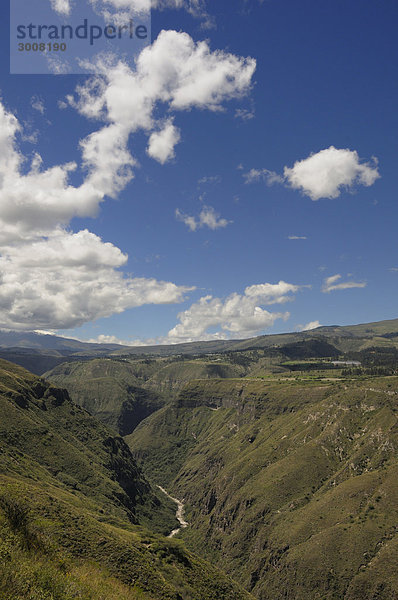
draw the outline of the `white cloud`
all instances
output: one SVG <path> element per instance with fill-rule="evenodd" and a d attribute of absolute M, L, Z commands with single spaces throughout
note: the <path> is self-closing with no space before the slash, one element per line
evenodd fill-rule
<path fill-rule="evenodd" d="M 179 287 L 172 283 L 150 279 L 126 277 L 119 269 L 127 263 L 127 256 L 112 244 L 103 242 L 99 237 L 85 230 L 74 234 L 59 229 L 48 238 L 17 246 L 3 247 L 0 259 L 0 326 L 15 329 L 67 329 L 79 326 L 87 322 L 145 304 L 164 304 L 182 301 L 185 293 L 193 288 Z"/>
<path fill-rule="evenodd" d="M 180 322 L 165 336 L 154 338 L 124 341 L 112 336 L 101 335 L 89 342 L 119 343 L 132 346 L 149 346 L 163 344 L 175 344 L 201 340 L 204 341 L 235 338 L 245 338 L 257 335 L 273 325 L 276 320 L 280 319 L 287 320 L 290 316 L 289 312 L 275 313 L 265 310 L 260 306 L 276 304 L 282 304 L 295 298 L 291 294 L 309 286 L 298 286 L 281 281 L 277 284 L 266 283 L 247 287 L 243 295 L 234 293 L 224 299 L 207 296 L 201 298 L 188 309 L 178 315 Z"/>
<path fill-rule="evenodd" d="M 86 343 L 107 344 L 117 344 L 125 346 L 132 346 L 132 347 L 136 346 L 147 345 L 136 340 L 135 341 L 129 340 L 124 340 L 112 335 L 99 334 L 96 338 L 92 338 L 88 340 L 83 340 L 79 339 L 79 341 L 82 341 Z"/>
<path fill-rule="evenodd" d="M 43 115 L 45 112 L 45 108 L 43 100 L 36 96 L 33 96 L 31 99 L 31 105 L 33 109 L 39 112 Z"/>
<path fill-rule="evenodd" d="M 246 59 L 219 51 L 211 52 L 206 41 L 195 43 L 187 33 L 172 31 L 162 31 L 152 45 L 145 48 L 139 56 L 134 70 L 121 61 L 112 61 L 110 57 L 97 61 L 96 70 L 103 76 L 90 79 L 77 88 L 78 100 L 68 95 L 68 101 L 84 115 L 90 118 L 101 118 L 107 121 L 120 123 L 131 132 L 141 129 L 154 129 L 153 114 L 155 103 L 167 103 L 172 110 L 188 110 L 194 107 L 216 111 L 221 110 L 223 101 L 242 96 L 250 90 L 251 80 L 256 64 L 254 59 Z"/>
<path fill-rule="evenodd" d="M 200 228 L 207 227 L 212 230 L 214 230 L 225 227 L 232 222 L 220 217 L 211 206 L 204 206 L 199 215 L 198 218 L 184 214 L 178 209 L 176 209 L 175 214 L 176 218 L 184 223 L 191 231 L 195 231 Z"/>
<path fill-rule="evenodd" d="M 300 190 L 314 201 L 323 198 L 335 198 L 340 195 L 342 188 L 351 188 L 356 185 L 372 186 L 379 177 L 376 158 L 370 163 L 361 163 L 357 152 L 346 149 L 340 149 L 330 146 L 329 148 L 314 154 L 303 160 L 296 162 L 292 168 L 284 167 L 284 173 L 285 179 L 292 188 Z"/>
<path fill-rule="evenodd" d="M 367 284 L 364 282 L 359 282 L 349 281 L 345 282 L 337 283 L 343 277 L 339 274 L 325 278 L 322 288 L 322 292 L 327 293 L 331 292 L 331 291 L 348 289 L 357 288 L 364 288 Z"/>
<path fill-rule="evenodd" d="M 244 338 L 260 334 L 264 330 L 271 327 L 277 319 L 287 320 L 290 316 L 289 312 L 282 313 L 278 312 L 273 313 L 261 307 L 272 304 L 281 304 L 294 298 L 290 294 L 298 291 L 301 287 L 281 281 L 277 284 L 261 284 L 248 287 L 242 295 L 234 293 L 224 299 L 213 297 L 209 295 L 202 298 L 191 306 L 187 311 L 181 312 L 178 316 L 180 322 L 169 332 L 167 338 L 162 338 L 162 343 L 176 343 L 200 340 L 227 339 L 231 337 Z M 214 329 L 219 329 L 215 332 L 208 331 Z"/>
<path fill-rule="evenodd" d="M 195 217 L 187 215 L 183 213 L 178 209 L 176 209 L 175 213 L 176 219 L 182 221 L 191 231 L 195 231 L 198 227 L 198 223 Z"/>
<path fill-rule="evenodd" d="M 50 0 L 53 10 L 57 12 L 59 14 L 64 16 L 68 16 L 70 14 L 71 10 L 71 4 L 70 0 Z"/>
<path fill-rule="evenodd" d="M 20 239 L 24 240 L 48 234 L 59 224 L 66 224 L 75 216 L 94 216 L 104 195 L 100 190 L 94 187 L 89 179 L 81 186 L 77 188 L 68 185 L 69 173 L 77 168 L 76 163 L 68 163 L 43 170 L 41 157 L 36 153 L 29 167 L 17 148 L 16 137 L 23 131 L 15 116 L 5 110 L 0 102 L 0 244 Z"/>
<path fill-rule="evenodd" d="M 295 299 L 288 295 L 294 293 L 307 286 L 299 286 L 281 281 L 277 284 L 271 284 L 267 283 L 254 285 L 250 286 L 245 289 L 245 295 L 251 298 L 258 298 L 263 300 L 262 304 L 272 305 L 273 304 L 281 304 Z"/>
<path fill-rule="evenodd" d="M 44 168 L 40 155 L 36 154 L 30 164 L 22 155 L 16 143 L 23 130 L 17 119 L 0 105 L 0 327 L 25 330 L 66 329 L 137 306 L 180 302 L 190 288 L 156 280 L 125 276 L 120 270 L 128 259 L 119 249 L 87 231 L 73 233 L 65 230 L 73 217 L 95 217 L 106 196 L 116 197 L 134 176 L 133 169 L 137 164 L 128 147 L 130 134 L 142 129 L 150 136 L 149 146 L 155 158 L 161 161 L 168 158 L 177 135 L 170 119 L 160 134 L 161 139 L 151 136 L 165 120 L 155 120 L 152 115 L 156 105 L 161 104 L 165 111 L 189 109 L 195 106 L 220 111 L 224 100 L 238 96 L 248 91 L 255 62 L 220 52 L 212 53 L 206 43 L 195 44 L 187 34 L 163 31 L 152 46 L 145 49 L 138 59 L 135 71 L 122 62 L 102 62 L 102 75 L 86 81 L 77 89 L 77 99 L 68 98 L 68 102 L 88 118 L 104 120 L 103 127 L 81 140 L 83 180 L 77 188 L 69 183 L 70 173 L 79 169 L 75 162 Z M 201 219 L 209 226 L 222 226 L 205 212 Z"/>
<path fill-rule="evenodd" d="M 262 180 L 266 182 L 268 186 L 275 184 L 280 184 L 284 182 L 284 178 L 273 171 L 266 169 L 252 169 L 243 175 L 246 184 L 248 184 Z"/>
<path fill-rule="evenodd" d="M 86 343 L 117 344 L 133 347 L 150 346 L 154 346 L 162 344 L 170 344 L 167 337 L 161 337 L 141 339 L 129 340 L 125 340 L 121 339 L 116 336 L 110 335 L 101 334 L 94 338 L 86 340 L 78 338 L 73 338 Z"/>
<path fill-rule="evenodd" d="M 241 96 L 249 91 L 255 64 L 254 59 L 245 59 L 219 51 L 211 52 L 206 41 L 195 44 L 189 34 L 163 30 L 155 42 L 141 52 L 134 70 L 121 61 L 114 62 L 109 58 L 98 60 L 97 70 L 103 76 L 90 79 L 77 88 L 77 97 L 68 96 L 67 101 L 83 115 L 91 119 L 100 119 L 108 123 L 105 127 L 82 142 L 84 158 L 91 171 L 92 179 L 106 179 L 108 188 L 114 186 L 116 192 L 132 178 L 131 167 L 135 164 L 127 148 L 129 136 L 140 129 L 149 133 L 148 153 L 161 162 L 167 162 L 174 154 L 174 147 L 181 137 L 170 116 L 166 121 L 154 119 L 153 115 L 156 105 L 168 105 L 169 111 L 189 110 L 194 107 L 212 110 L 221 110 L 224 101 Z"/>
<path fill-rule="evenodd" d="M 119 23 L 124 23 L 134 16 L 145 16 L 149 15 L 151 9 L 165 10 L 166 9 L 184 9 L 193 16 L 204 20 L 204 28 L 213 26 L 213 20 L 209 15 L 206 9 L 206 4 L 205 0 L 89 0 L 96 11 L 103 15 L 104 19 Z M 53 2 L 67 2 L 70 0 L 50 0 Z"/>
<path fill-rule="evenodd" d="M 174 148 L 180 140 L 181 136 L 178 128 L 174 126 L 171 119 L 165 123 L 164 128 L 157 132 L 152 133 L 150 137 L 147 151 L 148 155 L 163 164 L 175 157 Z"/>
<path fill-rule="evenodd" d="M 313 200 L 318 200 L 322 198 L 337 198 L 341 193 L 342 189 L 353 189 L 355 185 L 372 186 L 379 177 L 377 158 L 373 157 L 371 162 L 361 163 L 357 152 L 346 149 L 339 149 L 332 146 L 328 148 L 312 154 L 306 159 L 296 162 L 292 168 L 285 166 L 283 176 L 267 169 L 252 169 L 243 175 L 246 185 L 263 180 L 269 185 L 282 184 L 288 187 L 299 190 Z"/>
<path fill-rule="evenodd" d="M 204 0 L 89 0 L 93 7 L 104 15 L 104 18 L 109 18 L 110 15 L 117 15 L 121 16 L 125 15 L 129 18 L 136 15 L 144 15 L 149 13 L 151 9 L 184 9 L 194 16 L 199 17 L 207 16 L 206 8 Z M 53 10 L 62 15 L 69 15 L 71 11 L 72 7 L 70 0 L 50 0 Z"/>
<path fill-rule="evenodd" d="M 305 325 L 298 325 L 297 329 L 298 328 L 301 331 L 309 331 L 317 328 L 321 326 L 319 320 L 315 320 L 310 322 Z"/>
<path fill-rule="evenodd" d="M 291 240 L 307 240 L 307 236 L 299 236 L 295 235 L 292 235 L 288 236 L 288 239 Z"/>
<path fill-rule="evenodd" d="M 128 149 L 128 133 L 122 125 L 118 123 L 112 123 L 91 134 L 80 142 L 83 158 L 83 165 L 88 169 L 88 176 L 86 180 L 86 185 L 97 191 L 97 195 L 102 200 L 104 196 L 116 197 L 134 177 L 132 168 L 136 165 L 136 161 L 131 155 Z"/>
<path fill-rule="evenodd" d="M 225 227 L 232 222 L 224 218 L 220 218 L 220 214 L 219 216 L 212 207 L 208 206 L 204 206 L 199 216 L 199 227 L 207 227 L 212 230 L 216 230 L 217 229 Z"/>

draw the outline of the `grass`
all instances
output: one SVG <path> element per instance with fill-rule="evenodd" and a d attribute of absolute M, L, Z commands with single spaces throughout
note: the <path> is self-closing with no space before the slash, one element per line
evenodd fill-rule
<path fill-rule="evenodd" d="M 220 571 L 186 549 L 182 541 L 165 539 L 160 533 L 167 533 L 176 525 L 174 504 L 152 488 L 136 464 L 124 441 L 78 406 L 72 403 L 66 393 L 12 364 L 0 361 L 0 408 L 2 416 L 0 424 L 0 598 L 6 600 L 70 600 L 74 598 L 89 599 L 194 600 L 249 600 L 251 596 Z"/>
<path fill-rule="evenodd" d="M 160 481 L 178 497 L 185 499 L 190 527 L 180 534 L 187 543 L 237 579 L 260 599 L 331 600 L 396 599 L 398 591 L 398 565 L 397 540 L 398 498 L 396 449 L 398 445 L 398 377 L 368 378 L 360 380 L 325 381 L 267 380 L 220 380 L 192 382 L 183 388 L 173 406 L 167 406 L 142 423 L 127 441 L 148 476 Z"/>
<path fill-rule="evenodd" d="M 59 387 L 67 388 L 72 400 L 87 410 L 102 422 L 122 435 L 126 435 L 132 432 L 139 422 L 163 406 L 166 400 L 161 396 L 143 388 L 142 384 L 148 379 L 153 370 L 152 365 L 153 361 L 139 361 L 133 362 L 107 358 L 102 359 L 98 358 L 90 361 L 67 363 L 58 366 L 44 375 L 55 385 Z"/>

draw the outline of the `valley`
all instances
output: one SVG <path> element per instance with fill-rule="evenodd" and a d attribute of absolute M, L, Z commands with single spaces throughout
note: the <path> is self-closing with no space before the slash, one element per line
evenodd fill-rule
<path fill-rule="evenodd" d="M 398 363 L 394 322 L 349 328 L 337 328 L 287 336 L 271 336 L 235 343 L 245 348 L 204 352 L 185 354 L 118 354 L 69 360 L 38 377 L 4 360 L 1 365 L 2 428 L 0 432 L 0 515 L 3 538 L 0 557 L 10 556 L 14 574 L 5 579 L 17 587 L 16 574 L 23 567 L 27 573 L 22 587 L 42 589 L 31 559 L 38 554 L 42 570 L 52 569 L 52 578 L 59 582 L 59 599 L 71 597 L 58 557 L 64 556 L 77 588 L 81 570 L 92 569 L 85 598 L 113 598 L 110 592 L 95 591 L 94 581 L 101 581 L 102 589 L 121 589 L 114 598 L 174 598 L 178 600 L 248 599 L 269 600 L 393 600 L 398 597 Z M 13 512 L 24 514 L 28 505 L 29 525 L 13 525 Z"/>

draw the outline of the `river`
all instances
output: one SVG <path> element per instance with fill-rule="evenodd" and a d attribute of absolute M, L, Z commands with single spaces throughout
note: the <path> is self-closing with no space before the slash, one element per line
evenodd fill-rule
<path fill-rule="evenodd" d="M 164 488 L 159 485 L 156 486 L 170 499 L 177 504 L 176 517 L 180 524 L 180 527 L 173 530 L 173 531 L 167 536 L 171 538 L 178 534 L 181 529 L 188 527 L 189 524 L 184 520 L 184 503 L 181 501 L 171 496 Z"/>

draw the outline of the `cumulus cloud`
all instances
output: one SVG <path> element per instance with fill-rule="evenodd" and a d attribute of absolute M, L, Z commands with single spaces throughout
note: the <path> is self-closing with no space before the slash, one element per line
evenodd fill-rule
<path fill-rule="evenodd" d="M 345 282 L 337 283 L 343 277 L 339 274 L 325 278 L 322 288 L 322 292 L 327 293 L 337 290 L 341 290 L 355 288 L 364 288 L 367 284 L 364 282 L 359 282 L 349 281 Z"/>
<path fill-rule="evenodd" d="M 296 162 L 292 168 L 285 167 L 284 176 L 290 187 L 301 190 L 304 194 L 309 196 L 313 201 L 322 198 L 335 198 L 340 195 L 342 188 L 351 188 L 356 185 L 372 186 L 380 176 L 377 167 L 376 159 L 367 163 L 361 163 L 357 152 L 346 149 L 340 149 L 330 146 L 329 148 L 314 154 L 303 160 Z"/>
<path fill-rule="evenodd" d="M 125 276 L 121 270 L 128 259 L 119 249 L 87 231 L 72 233 L 66 229 L 73 217 L 95 217 L 105 197 L 116 197 L 133 177 L 136 161 L 128 147 L 130 134 L 142 129 L 148 133 L 150 149 L 154 157 L 162 162 L 169 158 L 178 134 L 171 121 L 157 120 L 152 116 L 155 106 L 160 103 L 165 109 L 183 110 L 195 107 L 221 110 L 223 101 L 248 92 L 255 62 L 220 52 L 211 52 L 206 43 L 195 44 L 187 34 L 163 31 L 153 45 L 142 52 L 134 70 L 120 61 L 113 63 L 103 60 L 102 75 L 87 80 L 77 89 L 76 98 L 69 97 L 67 102 L 88 118 L 104 121 L 104 125 L 80 141 L 83 181 L 78 187 L 70 184 L 70 174 L 80 166 L 75 162 L 45 168 L 38 153 L 29 163 L 19 150 L 17 137 L 23 134 L 19 121 L 0 104 L 0 327 L 25 330 L 46 329 L 66 329 L 143 304 L 161 304 L 181 301 L 190 288 L 156 280 Z M 208 226 L 212 225 L 211 214 L 208 218 Z"/>
<path fill-rule="evenodd" d="M 220 298 L 215 298 L 210 295 L 202 297 L 199 301 L 193 304 L 188 310 L 181 312 L 178 316 L 180 322 L 171 330 L 163 341 L 170 343 L 178 343 L 199 340 L 227 339 L 231 337 L 242 338 L 254 336 L 271 327 L 277 319 L 287 320 L 291 314 L 287 312 L 271 312 L 261 307 L 273 304 L 281 304 L 294 299 L 290 294 L 297 292 L 302 287 L 281 281 L 277 284 L 266 283 L 247 287 L 243 294 L 234 293 L 224 299 Z M 215 332 L 208 331 L 212 329 L 219 329 Z"/>
<path fill-rule="evenodd" d="M 212 206 L 204 206 L 198 217 L 191 216 L 183 213 L 178 209 L 176 209 L 175 214 L 176 218 L 184 223 L 191 231 L 195 231 L 200 228 L 207 227 L 212 230 L 214 230 L 225 227 L 232 222 L 220 217 L 218 213 L 217 214 Z"/>
<path fill-rule="evenodd" d="M 180 140 L 181 138 L 180 132 L 178 128 L 174 126 L 172 120 L 168 120 L 164 126 L 160 131 L 152 133 L 149 139 L 149 142 L 147 150 L 147 154 L 162 164 L 164 164 L 175 156 L 174 148 Z"/>
<path fill-rule="evenodd" d="M 243 175 L 246 184 L 264 180 L 268 185 L 277 184 L 282 184 L 293 189 L 297 189 L 315 201 L 321 198 L 337 198 L 343 189 L 353 189 L 355 185 L 372 186 L 380 176 L 377 159 L 373 157 L 371 162 L 361 163 L 357 152 L 346 149 L 338 149 L 332 146 L 328 148 L 312 154 L 305 159 L 296 162 L 292 168 L 285 166 L 283 176 L 267 169 L 252 169 Z"/>
<path fill-rule="evenodd" d="M 298 325 L 298 330 L 301 331 L 309 331 L 317 328 L 321 326 L 319 320 L 315 320 L 310 322 L 305 325 Z"/>
<path fill-rule="evenodd" d="M 17 135 L 21 133 L 22 129 L 15 116 L 5 110 L 4 106 L 0 104 L 0 243 L 18 239 L 25 240 L 49 233 L 59 224 L 66 224 L 75 216 L 94 216 L 104 195 L 102 191 L 95 188 L 89 178 L 81 187 L 76 188 L 68 184 L 69 173 L 77 168 L 76 163 L 68 163 L 43 170 L 41 156 L 36 153 L 29 167 L 17 147 Z"/>
<path fill-rule="evenodd" d="M 79 326 L 87 322 L 145 304 L 164 304 L 182 301 L 185 293 L 193 288 L 179 287 L 172 283 L 152 279 L 125 277 L 119 269 L 127 263 L 127 256 L 112 244 L 103 242 L 99 237 L 85 230 L 74 234 L 60 229 L 47 238 L 15 247 L 2 248 L 0 260 L 0 327 L 25 330 L 38 329 L 67 329 Z"/>
<path fill-rule="evenodd" d="M 206 42 L 195 43 L 188 34 L 174 31 L 162 31 L 153 44 L 142 51 L 133 70 L 125 62 L 104 58 L 99 59 L 95 70 L 102 75 L 87 80 L 77 88 L 77 96 L 68 95 L 67 102 L 88 118 L 106 121 L 106 126 L 82 142 L 83 157 L 94 176 L 107 179 L 108 187 L 118 189 L 133 177 L 132 168 L 134 161 L 127 148 L 129 136 L 139 130 L 143 130 L 149 134 L 148 154 L 159 161 L 165 162 L 174 156 L 174 148 L 181 137 L 171 118 L 156 120 L 153 115 L 156 105 L 167 105 L 170 111 L 189 110 L 193 107 L 215 111 L 222 109 L 224 101 L 241 96 L 249 91 L 256 64 L 253 59 L 246 59 L 219 51 L 212 52 Z"/>
<path fill-rule="evenodd" d="M 245 338 L 254 336 L 273 326 L 274 322 L 279 319 L 287 320 L 290 316 L 290 312 L 272 312 L 262 307 L 271 305 L 280 304 L 295 300 L 293 294 L 307 286 L 294 285 L 281 281 L 276 284 L 264 283 L 247 287 L 243 294 L 234 293 L 225 298 L 215 298 L 210 295 L 202 297 L 187 310 L 182 312 L 178 316 L 179 322 L 166 336 L 142 340 L 135 340 L 127 342 L 122 342 L 108 336 L 100 336 L 94 340 L 88 341 L 113 341 L 133 346 L 144 346 L 162 344 L 172 344 L 183 343 L 201 340 L 206 341 L 221 339 L 240 338 Z"/>

